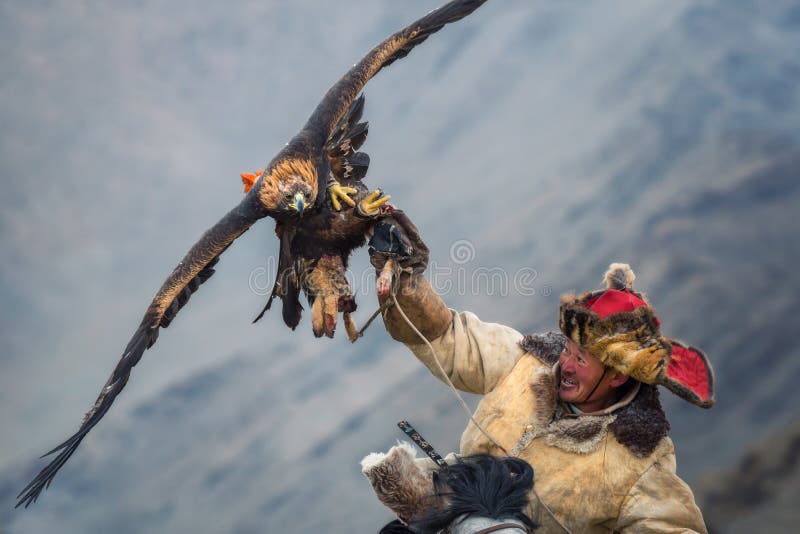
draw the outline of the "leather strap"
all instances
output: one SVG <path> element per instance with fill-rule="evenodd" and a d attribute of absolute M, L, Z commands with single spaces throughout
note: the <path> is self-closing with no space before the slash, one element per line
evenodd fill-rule
<path fill-rule="evenodd" d="M 518 524 L 514 523 L 502 523 L 485 528 L 475 532 L 474 534 L 486 534 L 500 530 L 511 528 L 516 529 L 522 530 L 523 532 L 527 532 L 526 528 Z"/>

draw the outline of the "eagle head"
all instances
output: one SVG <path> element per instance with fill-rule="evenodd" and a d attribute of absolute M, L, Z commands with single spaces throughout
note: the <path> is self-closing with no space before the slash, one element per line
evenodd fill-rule
<path fill-rule="evenodd" d="M 314 202 L 315 198 L 315 194 L 305 181 L 294 179 L 285 184 L 282 182 L 278 182 L 278 188 L 282 195 L 282 199 L 280 206 L 281 210 L 293 215 L 302 216 L 304 210 Z"/>
<path fill-rule="evenodd" d="M 274 166 L 263 178 L 258 194 L 263 205 L 271 211 L 289 216 L 299 217 L 303 215 L 304 211 L 313 205 L 317 196 L 317 173 L 315 168 L 309 160 L 285 160 Z"/>

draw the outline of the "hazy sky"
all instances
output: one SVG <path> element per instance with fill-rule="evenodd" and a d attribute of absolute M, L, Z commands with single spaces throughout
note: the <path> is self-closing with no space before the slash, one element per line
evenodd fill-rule
<path fill-rule="evenodd" d="M 367 85 L 369 186 L 380 186 L 419 224 L 436 264 L 451 273 L 447 303 L 526 331 L 555 328 L 559 293 L 596 288 L 608 262 L 630 260 L 671 334 L 706 348 L 716 367 L 721 407 L 705 413 L 668 399 L 680 464 L 690 478 L 734 460 L 751 442 L 796 416 L 798 351 L 775 342 L 782 320 L 792 332 L 799 275 L 791 268 L 798 256 L 797 232 L 800 65 L 796 57 L 800 11 L 796 2 L 651 1 L 583 2 L 493 0 L 462 22 L 446 28 Z M 1 337 L 0 389 L 0 508 L 8 508 L 27 477 L 42 465 L 33 459 L 73 432 L 110 373 L 156 289 L 193 241 L 242 197 L 238 174 L 264 165 L 303 123 L 326 89 L 375 43 L 440 3 L 431 0 L 305 2 L 91 2 L 7 3 L 0 5 L 0 153 Z M 342 531 L 386 517 L 356 470 L 359 451 L 337 445 L 327 454 L 323 445 L 342 427 L 378 446 L 392 443 L 394 421 L 369 420 L 372 409 L 425 413 L 420 398 L 439 399 L 435 413 L 451 414 L 438 439 L 455 445 L 464 416 L 446 406 L 453 402 L 377 324 L 353 347 L 341 333 L 333 341 L 313 339 L 307 318 L 291 333 L 272 311 L 255 327 L 249 322 L 264 303 L 264 276 L 277 249 L 272 222 L 262 221 L 224 254 L 215 277 L 199 291 L 136 369 L 124 394 L 32 510 L 0 516 L 11 532 L 45 532 L 57 525 L 99 533 L 127 514 L 151 513 L 152 525 L 162 531 L 207 530 L 215 510 L 208 486 L 187 484 L 185 470 L 232 472 L 229 485 L 262 496 L 239 502 L 219 490 L 230 511 L 216 514 L 217 527 L 282 526 L 311 498 L 320 503 L 320 519 L 338 517 Z M 274 481 L 287 481 L 295 462 L 319 469 L 334 465 L 352 481 L 352 500 L 337 509 L 334 487 L 293 494 Z M 458 287 L 459 268 L 470 278 L 480 268 L 501 269 L 512 283 L 508 292 Z M 418 398 L 386 398 L 393 387 L 424 380 Z M 361 294 L 356 319 L 363 323 L 375 307 L 374 296 Z M 158 487 L 179 495 L 167 510 L 156 506 Z M 367 269 L 365 250 L 357 252 L 352 271 L 357 281 Z M 533 272 L 526 294 L 514 287 L 514 275 Z M 244 474 L 239 461 L 251 453 L 264 463 Z M 471 255 L 466 263 L 453 258 L 454 245 L 466 242 Z M 90 497 L 95 504 L 76 515 L 68 511 Z M 349 520 L 360 506 L 369 507 L 362 522 Z M 181 460 L 152 450 L 184 451 Z M 191 504 L 210 499 L 204 512 Z M 127 490 L 112 484 L 124 476 Z"/>

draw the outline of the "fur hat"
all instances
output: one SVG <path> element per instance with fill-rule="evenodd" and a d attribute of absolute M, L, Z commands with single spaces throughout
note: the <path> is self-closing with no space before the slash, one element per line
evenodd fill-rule
<path fill-rule="evenodd" d="M 660 331 L 660 321 L 644 295 L 633 291 L 633 283 L 636 277 L 630 266 L 622 263 L 612 263 L 604 277 L 607 288 L 578 295 L 562 295 L 560 307 L 559 327 L 566 336 L 586 349 L 604 364 L 641 382 L 649 384 L 661 384 L 682 398 L 700 407 L 709 408 L 714 404 L 714 380 L 713 371 L 705 354 L 697 348 L 688 346 L 676 340 L 663 337 Z"/>

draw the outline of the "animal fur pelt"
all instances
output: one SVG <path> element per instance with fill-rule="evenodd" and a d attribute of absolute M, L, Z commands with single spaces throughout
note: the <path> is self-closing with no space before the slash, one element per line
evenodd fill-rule
<path fill-rule="evenodd" d="M 531 334 L 524 336 L 520 343 L 521 348 L 533 355 L 542 361 L 552 366 L 557 363 L 560 355 L 563 351 L 567 340 L 566 336 L 558 332 L 553 331 L 542 334 Z"/>
<path fill-rule="evenodd" d="M 608 426 L 619 442 L 626 446 L 633 454 L 639 457 L 644 457 L 652 453 L 658 444 L 668 433 L 670 426 L 660 402 L 657 386 L 642 384 L 638 394 L 630 404 L 620 409 L 616 414 L 616 420 Z"/>
<path fill-rule="evenodd" d="M 402 521 L 407 522 L 414 517 L 422 514 L 433 505 L 434 488 L 431 474 L 433 469 L 426 469 L 423 462 L 416 462 L 414 446 L 406 442 L 400 442 L 386 453 L 371 453 L 361 461 L 362 472 L 370 482 L 379 500 L 396 514 Z M 435 467 L 432 461 L 430 467 Z"/>

